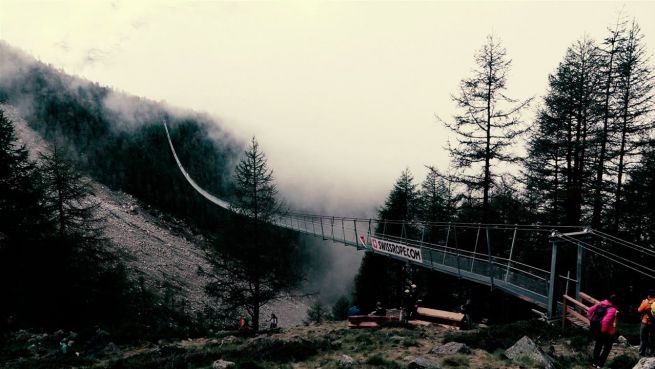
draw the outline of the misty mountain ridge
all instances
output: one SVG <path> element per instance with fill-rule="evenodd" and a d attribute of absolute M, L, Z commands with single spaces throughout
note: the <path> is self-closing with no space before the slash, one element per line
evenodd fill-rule
<path fill-rule="evenodd" d="M 68 144 L 75 154 L 78 165 L 95 179 L 113 189 L 122 190 L 162 210 L 184 217 L 205 228 L 211 228 L 222 212 L 209 204 L 192 190 L 179 174 L 167 144 L 162 124 L 166 120 L 179 156 L 189 173 L 200 185 L 219 196 L 225 196 L 229 191 L 231 173 L 243 145 L 228 132 L 222 129 L 219 122 L 204 114 L 177 109 L 142 98 L 121 93 L 78 77 L 71 76 L 51 66 L 47 65 L 0 41 L 0 101 L 13 106 L 21 117 L 48 142 L 54 140 Z"/>

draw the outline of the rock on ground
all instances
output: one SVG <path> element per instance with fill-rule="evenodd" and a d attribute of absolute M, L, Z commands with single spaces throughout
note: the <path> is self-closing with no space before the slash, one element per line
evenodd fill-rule
<path fill-rule="evenodd" d="M 439 369 L 439 367 L 437 363 L 429 359 L 422 357 L 418 357 L 413 360 L 412 360 L 408 366 L 408 369 Z"/>
<path fill-rule="evenodd" d="M 338 366 L 341 368 L 350 368 L 359 365 L 359 363 L 354 359 L 348 355 L 343 354 L 339 357 L 338 362 Z"/>
<path fill-rule="evenodd" d="M 655 369 L 655 358 L 651 357 L 647 358 L 644 358 L 640 359 L 638 363 L 632 368 L 634 369 Z"/>
<path fill-rule="evenodd" d="M 214 369 L 224 369 L 237 367 L 236 366 L 234 362 L 227 361 L 220 359 L 213 362 L 212 367 Z"/>
<path fill-rule="evenodd" d="M 523 357 L 527 357 L 542 368 L 553 369 L 554 367 L 553 361 L 541 351 L 539 347 L 528 337 L 524 336 L 511 347 L 505 351 L 505 356 L 512 360 L 517 360 Z"/>
<path fill-rule="evenodd" d="M 446 355 L 461 354 L 469 354 L 471 351 L 465 344 L 456 342 L 450 342 L 443 345 L 434 347 L 430 352 L 432 354 Z"/>

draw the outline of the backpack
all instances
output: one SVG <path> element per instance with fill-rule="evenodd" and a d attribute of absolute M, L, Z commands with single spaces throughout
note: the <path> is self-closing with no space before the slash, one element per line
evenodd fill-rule
<path fill-rule="evenodd" d="M 599 304 L 594 311 L 590 319 L 590 331 L 594 333 L 600 333 L 601 331 L 602 323 L 601 323 L 608 310 L 609 306 L 603 304 Z"/>
<path fill-rule="evenodd" d="M 652 325 L 655 324 L 655 303 L 651 302 L 650 305 L 650 307 L 645 312 L 648 318 L 648 324 Z"/>

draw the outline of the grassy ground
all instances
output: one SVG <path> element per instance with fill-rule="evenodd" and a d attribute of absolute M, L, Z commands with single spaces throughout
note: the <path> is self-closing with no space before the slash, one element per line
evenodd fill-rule
<path fill-rule="evenodd" d="M 504 368 L 529 368 L 535 365 L 528 360 L 510 361 L 503 356 L 503 351 L 524 335 L 532 337 L 543 350 L 553 355 L 559 368 L 587 368 L 589 340 L 584 332 L 577 330 L 563 330 L 536 322 L 523 322 L 466 332 L 455 332 L 436 327 L 410 329 L 399 327 L 370 330 L 349 330 L 342 321 L 314 326 L 290 328 L 276 334 L 248 338 L 228 336 L 177 341 L 157 344 L 147 343 L 130 347 L 121 347 L 119 352 L 89 357 L 57 357 L 43 358 L 46 348 L 38 352 L 10 340 L 4 343 L 13 350 L 13 357 L 4 350 L 4 363 L 0 360 L 0 368 L 58 368 L 135 369 L 155 368 L 164 369 L 208 369 L 215 360 L 222 359 L 237 363 L 237 368 L 264 369 L 280 368 L 285 369 L 298 369 L 311 368 L 338 369 L 341 355 L 348 355 L 359 363 L 358 368 L 406 368 L 413 358 L 420 356 L 433 360 L 442 368 L 474 368 L 481 369 Z M 610 368 L 632 368 L 636 360 L 634 348 L 615 346 L 609 364 Z M 432 348 L 450 341 L 463 342 L 471 348 L 471 353 L 440 356 L 429 353 Z"/>

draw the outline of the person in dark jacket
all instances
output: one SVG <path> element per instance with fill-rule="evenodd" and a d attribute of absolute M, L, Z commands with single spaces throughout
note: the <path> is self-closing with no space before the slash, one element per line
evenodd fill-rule
<path fill-rule="evenodd" d="M 618 299 L 616 295 L 612 295 L 606 300 L 600 302 L 588 309 L 588 317 L 591 321 L 595 318 L 593 314 L 597 311 L 604 311 L 599 330 L 593 334 L 595 334 L 595 344 L 592 359 L 592 367 L 597 368 L 601 368 L 605 363 L 612 347 L 617 326 L 617 320 L 618 310 L 616 306 Z"/>

